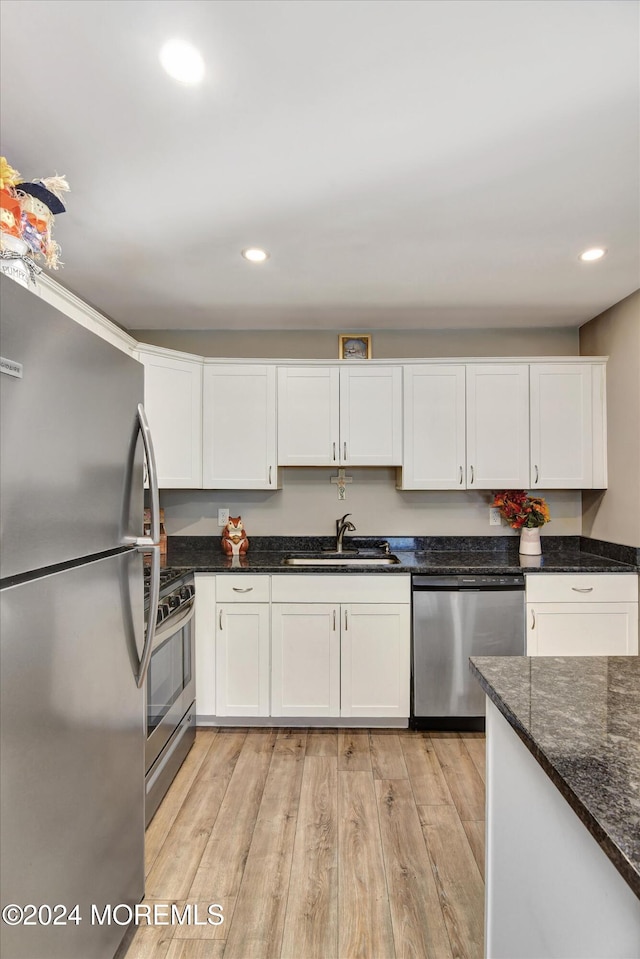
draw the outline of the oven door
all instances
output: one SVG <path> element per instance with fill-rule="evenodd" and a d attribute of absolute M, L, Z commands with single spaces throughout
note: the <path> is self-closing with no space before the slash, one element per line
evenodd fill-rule
<path fill-rule="evenodd" d="M 146 690 L 146 726 L 147 734 L 145 754 L 145 770 L 148 772 L 194 702 L 195 696 L 194 607 L 193 602 L 188 608 L 183 607 L 176 617 L 163 624 L 157 629 L 147 675 Z"/>

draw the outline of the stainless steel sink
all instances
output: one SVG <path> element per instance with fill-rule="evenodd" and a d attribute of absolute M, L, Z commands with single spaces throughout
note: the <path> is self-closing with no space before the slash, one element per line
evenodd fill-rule
<path fill-rule="evenodd" d="M 319 553 L 303 553 L 288 555 L 282 563 L 293 566 L 304 565 L 314 566 L 323 565 L 362 565 L 366 566 L 379 565 L 391 565 L 399 563 L 399 559 L 393 554 L 373 554 L 369 552 L 362 551 L 357 552 L 329 553 L 325 552 Z"/>

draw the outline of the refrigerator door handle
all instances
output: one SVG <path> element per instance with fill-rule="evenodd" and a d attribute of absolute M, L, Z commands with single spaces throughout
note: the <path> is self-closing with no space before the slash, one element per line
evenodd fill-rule
<path fill-rule="evenodd" d="M 137 411 L 138 423 L 144 446 L 149 479 L 149 487 L 151 518 L 151 533 L 149 537 L 137 537 L 135 545 L 140 548 L 147 548 L 158 545 L 160 541 L 160 529 L 159 496 L 158 476 L 152 437 L 145 411 L 142 404 L 138 404 Z M 155 609 L 154 604 L 150 608 Z"/>
<path fill-rule="evenodd" d="M 151 567 L 149 608 L 144 645 L 139 664 L 136 680 L 137 687 L 141 689 L 145 681 L 154 643 L 156 628 L 156 613 L 159 601 L 160 581 L 160 546 L 150 546 L 146 545 L 137 547 L 140 552 L 151 552 Z"/>

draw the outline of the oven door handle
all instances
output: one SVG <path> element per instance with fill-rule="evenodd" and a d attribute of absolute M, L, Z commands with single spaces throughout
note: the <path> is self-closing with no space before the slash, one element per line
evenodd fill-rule
<path fill-rule="evenodd" d="M 146 628 L 145 640 L 136 676 L 136 683 L 138 688 L 142 688 L 145 681 L 156 633 L 156 612 L 159 600 L 160 584 L 160 545 L 150 546 L 138 546 L 138 552 L 151 553 L 151 568 L 149 602 L 149 612 Z"/>
<path fill-rule="evenodd" d="M 162 624 L 160 629 L 156 629 L 152 647 L 153 650 L 160 645 L 168 638 L 175 634 L 191 620 L 195 611 L 195 606 L 192 600 L 190 605 L 185 610 L 184 614 L 177 618 L 169 620 Z"/>

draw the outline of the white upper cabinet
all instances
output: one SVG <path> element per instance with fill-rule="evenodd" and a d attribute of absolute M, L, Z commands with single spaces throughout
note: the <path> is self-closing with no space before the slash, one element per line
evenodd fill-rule
<path fill-rule="evenodd" d="M 340 369 L 340 463 L 356 466 L 397 465 L 402 464 L 402 367 L 349 367 Z"/>
<path fill-rule="evenodd" d="M 218 489 L 277 489 L 276 431 L 276 367 L 271 365 L 205 364 L 203 384 L 203 487 Z"/>
<path fill-rule="evenodd" d="M 380 465 L 400 465 L 402 455 L 402 367 L 281 367 L 278 371 L 278 463 L 287 466 Z"/>
<path fill-rule="evenodd" d="M 285 466 L 332 465 L 338 462 L 339 450 L 339 370 L 334 367 L 301 368 L 297 367 L 280 367 L 278 371 L 278 464 Z"/>
<path fill-rule="evenodd" d="M 594 424 L 592 388 L 592 366 L 588 364 L 572 364 L 551 363 L 530 365 L 531 404 L 531 488 L 551 488 L 580 489 L 593 487 Z"/>
<path fill-rule="evenodd" d="M 466 368 L 467 451 L 467 489 L 529 488 L 529 368 L 527 364 L 469 364 Z"/>
<path fill-rule="evenodd" d="M 404 370 L 404 450 L 401 489 L 466 489 L 466 462 L 465 365 L 405 365 Z"/>
<path fill-rule="evenodd" d="M 202 484 L 202 360 L 191 360 L 169 351 L 163 353 L 139 348 L 138 355 L 145 368 L 145 384 L 144 389 L 145 407 L 153 439 L 160 487 L 169 488 L 200 488 Z"/>

